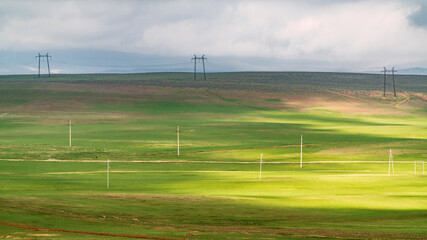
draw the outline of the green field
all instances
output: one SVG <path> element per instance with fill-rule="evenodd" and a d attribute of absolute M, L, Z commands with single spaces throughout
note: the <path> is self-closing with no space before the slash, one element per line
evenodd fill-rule
<path fill-rule="evenodd" d="M 396 75 L 398 96 L 394 98 L 389 84 L 386 98 L 382 96 L 382 76 L 370 74 L 270 72 L 208 73 L 208 81 L 193 81 L 191 73 L 174 73 L 75 75 L 55 75 L 51 78 L 30 76 L 0 76 L 0 238 L 25 239 L 120 239 L 145 236 L 157 239 L 427 239 L 427 172 L 422 175 L 422 168 L 413 166 L 415 161 L 427 161 L 427 76 Z M 395 174 L 388 175 L 390 148 L 393 154 Z M 303 168 L 300 168 L 300 140 L 303 134 Z M 69 146 L 68 120 L 72 120 L 72 147 Z M 177 125 L 180 129 L 180 156 L 177 156 Z M 107 190 L 107 159 L 110 159 L 109 186 Z M 262 177 L 260 181 L 260 157 L 263 153 Z"/>

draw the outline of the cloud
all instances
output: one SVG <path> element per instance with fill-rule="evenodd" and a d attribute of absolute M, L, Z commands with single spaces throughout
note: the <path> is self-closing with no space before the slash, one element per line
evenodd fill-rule
<path fill-rule="evenodd" d="M 409 17 L 410 22 L 415 26 L 427 29 L 427 2 L 423 1 L 416 1 L 415 4 L 414 3 L 416 9 Z"/>
<path fill-rule="evenodd" d="M 336 0 L 322 1 L 311 0 L 295 1 L 254 0 L 218 1 L 209 0 L 147 1 L 128 0 L 124 1 L 102 0 L 87 1 L 79 0 L 49 1 L 6 1 L 0 2 L 0 50 L 16 51 L 46 49 L 50 51 L 68 49 L 86 49 L 132 53 L 155 56 L 190 56 L 194 53 L 217 57 L 247 57 L 272 58 L 305 63 L 321 62 L 340 65 L 345 62 L 348 67 L 369 68 L 390 64 L 427 64 L 427 49 L 424 44 L 427 40 L 427 6 L 420 1 L 370 1 L 356 0 L 340 1 Z"/>
<path fill-rule="evenodd" d="M 29 66 L 24 66 L 25 69 L 32 72 L 37 72 L 38 70 L 38 68 L 36 68 Z"/>

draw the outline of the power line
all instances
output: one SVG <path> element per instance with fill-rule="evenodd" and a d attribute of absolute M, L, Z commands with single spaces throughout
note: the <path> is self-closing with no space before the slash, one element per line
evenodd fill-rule
<path fill-rule="evenodd" d="M 59 64 L 65 64 L 77 66 L 96 67 L 101 67 L 120 68 L 158 68 L 172 66 L 183 66 L 188 64 L 188 62 L 174 63 L 166 64 L 146 65 L 115 65 L 89 64 L 83 64 L 79 63 L 73 64 L 75 63 L 59 61 L 57 59 L 56 63 Z"/>

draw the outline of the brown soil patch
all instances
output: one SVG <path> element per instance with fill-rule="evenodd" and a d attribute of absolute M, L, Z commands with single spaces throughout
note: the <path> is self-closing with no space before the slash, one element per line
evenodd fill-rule
<path fill-rule="evenodd" d="M 4 222 L 0 222 L 1 226 L 2 225 L 19 228 L 34 231 L 55 232 L 77 233 L 79 234 L 96 235 L 114 237 L 125 237 L 130 238 L 147 239 L 168 240 L 176 240 L 176 239 L 157 237 L 145 236 L 141 235 L 123 234 L 106 233 L 98 232 L 80 231 L 72 230 L 60 229 L 50 228 L 46 228 L 31 226 L 26 225 L 22 224 L 10 223 Z"/>
<path fill-rule="evenodd" d="M 27 234 L 30 236 L 43 237 L 58 236 L 60 235 L 56 234 L 50 234 L 47 233 L 43 234 Z"/>
<path fill-rule="evenodd" d="M 420 99 L 424 101 L 427 101 L 427 96 L 425 96 L 421 94 L 417 94 L 413 93 L 412 95 L 419 98 Z"/>

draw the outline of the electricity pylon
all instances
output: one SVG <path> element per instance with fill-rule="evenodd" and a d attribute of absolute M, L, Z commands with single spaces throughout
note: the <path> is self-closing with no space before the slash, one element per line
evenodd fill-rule
<path fill-rule="evenodd" d="M 203 67 L 204 79 L 206 81 L 205 63 L 205 59 L 207 62 L 207 58 L 202 55 L 202 57 L 197 57 L 195 54 L 194 57 L 190 59 L 193 61 L 194 61 L 194 73 L 193 80 L 196 80 L 196 73 L 197 66 L 196 64 L 198 59 L 200 64 L 200 60 L 202 60 Z"/>
<path fill-rule="evenodd" d="M 38 77 L 40 77 L 40 64 L 41 58 L 46 58 L 47 62 L 48 72 L 49 77 L 51 77 L 50 70 L 49 58 L 53 57 L 48 54 L 50 53 L 46 53 L 46 55 L 41 55 L 39 52 L 37 56 L 34 57 L 38 58 Z"/>
<path fill-rule="evenodd" d="M 380 72 L 384 72 L 384 86 L 383 95 L 385 98 L 386 94 L 386 78 L 387 72 L 391 72 L 392 73 L 393 89 L 394 93 L 394 97 L 396 97 L 396 91 L 395 84 L 394 73 L 398 71 L 394 69 L 396 68 L 394 67 L 393 66 L 392 70 L 387 70 L 386 67 L 382 67 L 385 69 Z"/>

